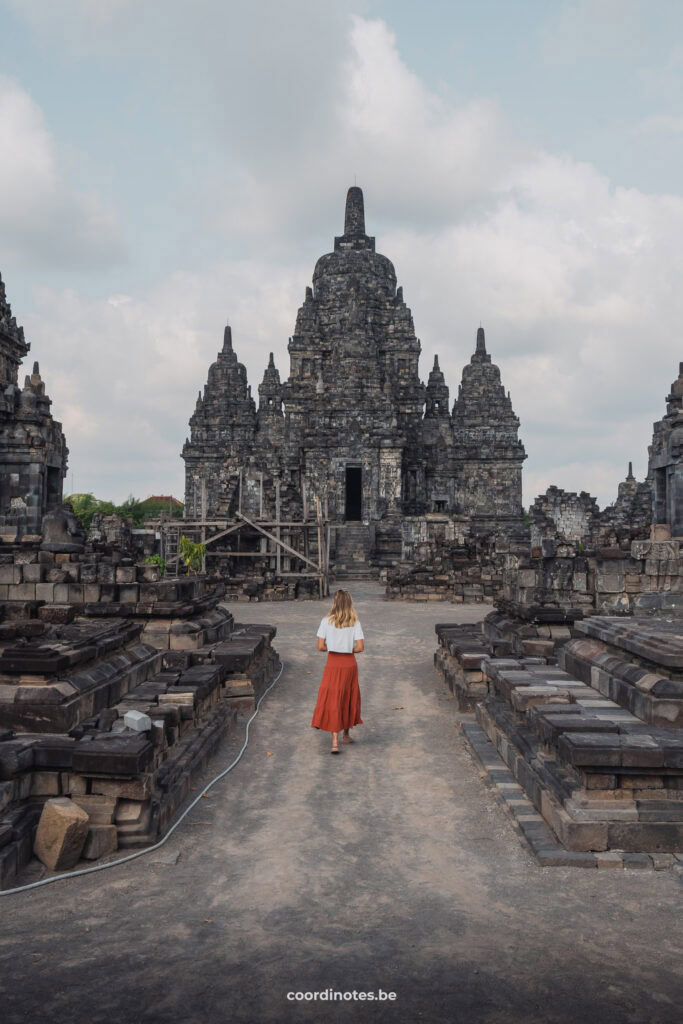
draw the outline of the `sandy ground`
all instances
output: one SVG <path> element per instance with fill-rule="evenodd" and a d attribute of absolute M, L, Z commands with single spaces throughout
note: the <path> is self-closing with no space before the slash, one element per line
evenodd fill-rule
<path fill-rule="evenodd" d="M 285 670 L 251 727 L 251 741 L 242 762 L 207 797 L 161 851 L 122 867 L 0 900 L 0 1017 L 1 1021 L 118 1022 L 273 1022 L 288 1021 L 557 1022 L 654 1024 L 681 1020 L 681 890 L 671 873 L 540 868 L 522 847 L 504 811 L 492 799 L 458 729 L 453 701 L 432 667 L 436 621 L 477 621 L 487 606 L 386 603 L 375 584 L 357 584 L 353 589 L 366 637 L 367 652 L 359 657 L 364 724 L 356 729 L 357 742 L 331 758 L 328 736 L 309 727 L 324 659 L 315 649 L 315 629 L 329 601 L 233 606 L 240 621 L 274 622 Z M 209 776 L 227 764 L 242 741 L 236 729 L 214 759 Z M 350 1000 L 296 1001 L 288 992 L 357 992 Z M 358 999 L 360 993 L 375 993 L 375 1001 Z M 379 989 L 396 997 L 378 1000 Z"/>

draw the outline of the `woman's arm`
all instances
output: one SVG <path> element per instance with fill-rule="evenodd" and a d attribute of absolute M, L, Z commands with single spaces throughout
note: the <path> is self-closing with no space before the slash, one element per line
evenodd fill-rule
<path fill-rule="evenodd" d="M 360 653 L 364 651 L 364 640 L 360 639 L 356 641 L 356 642 L 353 648 L 353 653 Z"/>
<path fill-rule="evenodd" d="M 327 648 L 325 639 L 319 637 L 318 640 L 318 650 L 319 652 L 323 652 L 327 651 Z"/>

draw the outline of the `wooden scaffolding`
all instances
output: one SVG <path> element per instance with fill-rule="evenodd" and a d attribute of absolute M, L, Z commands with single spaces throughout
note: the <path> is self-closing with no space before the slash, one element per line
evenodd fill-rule
<path fill-rule="evenodd" d="M 247 516 L 243 511 L 237 511 L 233 520 L 205 519 L 167 519 L 163 517 L 151 524 L 159 532 L 161 556 L 167 565 L 167 571 L 178 572 L 180 557 L 180 538 L 184 536 L 205 546 L 204 571 L 207 559 L 261 559 L 274 574 L 276 579 L 318 578 L 321 598 L 329 595 L 329 548 L 330 534 L 329 523 L 324 517 L 319 499 L 314 498 L 315 519 L 305 518 L 298 521 L 280 519 L 278 499 L 275 520 L 270 520 Z M 234 537 L 236 547 L 214 546 L 230 537 Z M 245 547 L 240 542 L 248 537 L 251 546 L 258 539 L 259 548 Z"/>

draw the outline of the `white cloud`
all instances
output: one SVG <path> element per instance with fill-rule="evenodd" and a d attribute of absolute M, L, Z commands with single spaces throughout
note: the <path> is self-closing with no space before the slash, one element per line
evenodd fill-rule
<path fill-rule="evenodd" d="M 4 265 L 36 265 L 69 266 L 80 269 L 108 264 L 123 256 L 122 241 L 114 214 L 93 194 L 76 193 L 70 186 L 64 172 L 56 143 L 48 129 L 41 111 L 31 97 L 17 82 L 0 75 L 0 136 L 3 142 L 3 158 L 0 162 L 0 255 Z"/>

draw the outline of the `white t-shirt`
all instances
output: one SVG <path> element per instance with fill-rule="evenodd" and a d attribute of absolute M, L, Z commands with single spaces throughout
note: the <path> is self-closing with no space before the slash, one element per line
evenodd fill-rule
<path fill-rule="evenodd" d="M 328 651 L 339 653 L 353 653 L 353 649 L 357 640 L 364 640 L 364 636 L 359 620 L 352 626 L 341 628 L 335 627 L 327 617 L 322 619 L 317 633 L 317 637 L 325 640 Z"/>

